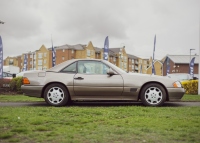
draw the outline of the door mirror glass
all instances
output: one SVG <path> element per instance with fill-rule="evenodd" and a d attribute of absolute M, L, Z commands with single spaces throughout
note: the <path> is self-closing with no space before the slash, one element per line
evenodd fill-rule
<path fill-rule="evenodd" d="M 110 67 L 107 71 L 107 74 L 110 75 L 114 75 L 115 73 Z"/>

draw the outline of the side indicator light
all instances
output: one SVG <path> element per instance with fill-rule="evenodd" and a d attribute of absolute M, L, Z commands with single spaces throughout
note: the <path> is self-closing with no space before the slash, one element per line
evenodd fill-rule
<path fill-rule="evenodd" d="M 24 77 L 23 80 L 23 84 L 30 84 L 30 82 L 28 78 Z"/>

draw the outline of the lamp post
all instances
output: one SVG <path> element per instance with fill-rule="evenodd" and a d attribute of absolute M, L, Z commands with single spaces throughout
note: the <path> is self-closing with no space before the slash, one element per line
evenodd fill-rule
<path fill-rule="evenodd" d="M 6 22 L 4 22 L 0 20 L 0 24 L 4 24 Z"/>
<path fill-rule="evenodd" d="M 196 49 L 190 49 L 190 59 L 189 64 L 191 60 L 191 51 Z"/>

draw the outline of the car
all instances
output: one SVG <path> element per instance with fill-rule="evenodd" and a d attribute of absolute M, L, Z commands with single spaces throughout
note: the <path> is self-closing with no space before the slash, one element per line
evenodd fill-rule
<path fill-rule="evenodd" d="M 128 73 L 109 62 L 104 60 L 98 59 L 73 59 L 64 62 L 53 67 L 45 71 L 35 71 L 24 73 L 23 80 L 23 84 L 21 88 L 25 95 L 35 97 L 44 98 L 47 104 L 54 106 L 64 106 L 68 104 L 72 103 L 72 101 L 115 101 L 138 101 L 142 102 L 146 106 L 161 106 L 167 101 L 180 101 L 183 96 L 185 91 L 180 82 L 168 77 L 144 74 L 134 73 Z"/>
<path fill-rule="evenodd" d="M 8 72 L 3 72 L 3 78 L 10 79 L 14 78 L 13 77 L 13 74 Z"/>
<path fill-rule="evenodd" d="M 8 72 L 4 72 L 3 70 L 3 78 L 0 78 L 0 88 L 5 87 L 10 87 L 10 85 L 9 84 L 13 77 L 13 74 L 12 74 Z"/>
<path fill-rule="evenodd" d="M 167 76 L 171 78 L 173 78 L 182 82 L 182 81 L 191 80 L 193 79 L 191 75 L 187 73 L 174 73 L 172 74 L 168 74 Z"/>

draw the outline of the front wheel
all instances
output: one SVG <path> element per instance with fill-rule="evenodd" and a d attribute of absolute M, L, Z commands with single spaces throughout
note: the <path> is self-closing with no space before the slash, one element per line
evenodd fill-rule
<path fill-rule="evenodd" d="M 62 106 L 66 105 L 69 100 L 69 96 L 67 91 L 66 88 L 67 87 L 62 86 L 64 85 L 58 84 L 54 83 L 56 84 L 51 84 L 48 86 L 47 87 L 44 92 L 44 96 L 46 103 L 50 104 L 48 105 L 57 106 Z"/>
<path fill-rule="evenodd" d="M 141 93 L 140 98 L 142 102 L 145 106 L 159 106 L 163 105 L 166 100 L 166 95 L 167 97 L 165 89 L 159 84 L 155 83 L 151 83 L 146 85 L 142 88 L 142 89 Z"/>

